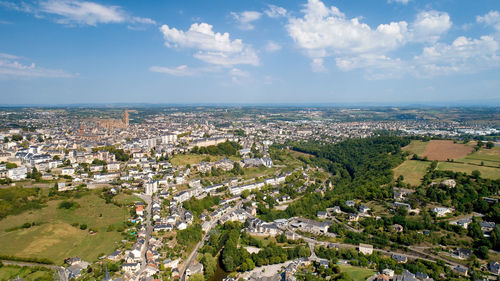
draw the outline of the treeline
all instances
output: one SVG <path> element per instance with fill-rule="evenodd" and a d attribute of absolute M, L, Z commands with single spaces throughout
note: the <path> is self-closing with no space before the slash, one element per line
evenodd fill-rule
<path fill-rule="evenodd" d="M 239 152 L 238 152 L 241 147 L 238 143 L 231 141 L 226 141 L 226 142 L 204 147 L 200 147 L 196 146 L 191 150 L 191 153 L 200 154 L 219 155 L 230 156 L 234 156 L 238 155 Z"/>
<path fill-rule="evenodd" d="M 20 257 L 9 255 L 1 255 L 0 253 L 0 260 L 16 261 L 23 262 L 29 262 L 43 264 L 54 264 L 54 262 L 49 259 L 45 258 L 34 258 L 24 257 Z"/>
<path fill-rule="evenodd" d="M 213 206 L 218 205 L 220 201 L 220 197 L 216 196 L 207 196 L 201 199 L 197 199 L 193 197 L 187 201 L 183 202 L 183 207 L 189 211 L 191 211 L 195 217 L 197 217 L 202 214 L 204 210 L 208 210 L 212 208 Z"/>
<path fill-rule="evenodd" d="M 327 190 L 324 194 L 313 192 L 308 187 L 308 193 L 300 199 L 289 205 L 285 211 L 279 211 L 262 208 L 258 209 L 260 217 L 268 221 L 280 218 L 285 218 L 297 216 L 314 217 L 318 211 L 337 205 L 342 207 L 343 201 L 355 198 L 365 200 L 372 200 L 392 198 L 393 194 L 392 188 L 389 184 L 393 181 L 393 173 L 392 169 L 402 163 L 405 157 L 400 147 L 408 145 L 410 140 L 406 138 L 390 136 L 380 136 L 371 138 L 357 139 L 350 139 L 337 144 L 321 144 L 317 142 L 292 142 L 285 144 L 292 149 L 313 155 L 308 160 L 309 164 L 326 169 L 334 175 L 332 183 L 335 187 L 331 190 Z"/>

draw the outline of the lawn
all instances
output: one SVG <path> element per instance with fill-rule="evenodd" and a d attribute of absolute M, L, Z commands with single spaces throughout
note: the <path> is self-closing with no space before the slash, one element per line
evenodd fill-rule
<path fill-rule="evenodd" d="M 106 232 L 107 227 L 112 224 L 117 226 L 127 220 L 129 213 L 127 207 L 120 208 L 113 204 L 107 204 L 93 192 L 92 194 L 73 200 L 81 206 L 73 210 L 58 209 L 59 200 L 49 201 L 48 206 L 39 210 L 34 210 L 15 216 L 10 216 L 2 220 L 0 226 L 0 248 L 3 254 L 24 257 L 47 258 L 58 264 L 62 263 L 65 258 L 77 256 L 87 261 L 95 261 L 100 254 L 109 254 L 116 248 L 116 244 L 123 238 L 117 231 Z M 36 222 L 41 224 L 27 228 L 7 232 L 6 229 L 19 226 L 27 222 Z M 85 231 L 71 225 L 72 223 L 85 224 L 89 227 Z M 88 229 L 95 229 L 97 233 L 90 235 Z"/>
<path fill-rule="evenodd" d="M 449 170 L 457 172 L 463 172 L 469 174 L 473 173 L 471 172 L 475 170 L 476 170 L 480 171 L 481 175 L 481 177 L 485 178 L 496 179 L 500 179 L 500 168 L 495 168 L 475 165 L 450 162 L 440 162 L 438 165 L 438 169 L 441 170 Z"/>
<path fill-rule="evenodd" d="M 418 140 L 412 140 L 410 144 L 402 148 L 403 151 L 408 151 L 414 154 L 420 155 L 423 154 L 429 142 L 425 142 Z"/>
<path fill-rule="evenodd" d="M 341 270 L 351 277 L 354 280 L 358 281 L 365 280 L 369 277 L 375 274 L 375 270 L 365 268 L 352 266 L 348 265 L 340 265 Z"/>
<path fill-rule="evenodd" d="M 427 169 L 431 162 L 427 162 L 415 160 L 407 160 L 399 166 L 394 169 L 394 175 L 397 179 L 400 175 L 404 175 L 404 181 L 412 185 L 418 186 L 420 183 L 422 178 L 426 173 Z"/>
<path fill-rule="evenodd" d="M 51 269 L 45 268 L 37 268 L 25 267 L 6 265 L 0 268 L 0 280 L 11 280 L 20 277 L 25 281 L 46 280 L 53 280 L 54 273 Z"/>

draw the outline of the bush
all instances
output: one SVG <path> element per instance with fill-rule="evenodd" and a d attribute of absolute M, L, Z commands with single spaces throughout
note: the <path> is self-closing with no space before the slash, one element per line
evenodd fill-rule
<path fill-rule="evenodd" d="M 80 227 L 81 230 L 83 230 L 87 229 L 87 225 L 85 224 L 81 224 Z"/>
<path fill-rule="evenodd" d="M 58 206 L 59 209 L 67 209 L 67 210 L 71 209 L 75 209 L 79 207 L 80 207 L 79 204 L 73 201 L 62 201 Z"/>

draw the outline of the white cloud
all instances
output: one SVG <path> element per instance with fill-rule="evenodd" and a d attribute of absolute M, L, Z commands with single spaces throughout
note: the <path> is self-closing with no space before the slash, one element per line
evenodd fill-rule
<path fill-rule="evenodd" d="M 310 64 L 311 66 L 312 71 L 317 72 L 326 72 L 327 70 L 324 65 L 324 61 L 323 58 L 313 58 Z"/>
<path fill-rule="evenodd" d="M 274 52 L 282 49 L 282 46 L 277 43 L 273 41 L 268 41 L 268 42 L 265 47 L 265 50 L 268 52 Z"/>
<path fill-rule="evenodd" d="M 239 28 L 245 30 L 252 30 L 255 28 L 254 27 L 251 23 L 259 19 L 263 15 L 259 12 L 255 11 L 245 11 L 240 13 L 232 12 L 231 14 L 234 19 L 239 23 Z"/>
<path fill-rule="evenodd" d="M 478 39 L 473 39 L 462 36 L 456 39 L 450 44 L 438 43 L 432 46 L 425 47 L 422 53 L 414 58 L 413 63 L 415 70 L 417 76 L 424 77 L 430 77 L 438 75 L 446 75 L 460 73 L 472 73 L 493 67 L 500 67 L 500 44 L 492 36 L 483 36 Z"/>
<path fill-rule="evenodd" d="M 268 5 L 268 10 L 267 8 L 264 12 L 268 17 L 273 18 L 277 18 L 284 17 L 287 15 L 287 11 L 285 8 L 273 5 Z"/>
<path fill-rule="evenodd" d="M 46 0 L 40 2 L 36 5 L 25 4 L 24 2 L 18 3 L 3 1 L 0 4 L 5 7 L 13 10 L 31 13 L 38 17 L 42 17 L 42 15 L 52 15 L 56 17 L 55 22 L 67 25 L 85 25 L 96 26 L 97 24 L 116 23 L 149 24 L 157 24 L 153 19 L 131 16 L 124 11 L 120 6 L 106 5 L 99 4 L 94 2 L 74 0 Z"/>
<path fill-rule="evenodd" d="M 483 16 L 478 16 L 476 17 L 476 21 L 480 23 L 484 23 L 485 25 L 492 26 L 498 31 L 500 32 L 500 12 L 496 11 L 490 11 L 490 12 L 486 14 Z"/>
<path fill-rule="evenodd" d="M 420 12 L 417 16 L 416 20 L 412 24 L 411 36 L 412 36 L 411 40 L 417 42 L 435 42 L 439 39 L 441 35 L 445 33 L 451 28 L 452 24 L 450 17 L 447 13 L 432 10 L 428 11 Z"/>
<path fill-rule="evenodd" d="M 419 12 L 414 20 L 410 25 L 405 21 L 392 22 L 372 27 L 362 22 L 360 17 L 349 18 L 335 6 L 328 7 L 319 0 L 309 0 L 303 11 L 304 16 L 298 18 L 290 17 L 287 27 L 288 33 L 311 60 L 311 67 L 314 72 L 325 72 L 326 68 L 324 63 L 326 58 L 333 57 L 337 67 L 342 71 L 363 70 L 366 78 L 373 79 L 396 78 L 408 74 L 422 76 L 426 68 L 433 68 L 433 66 L 446 65 L 446 59 L 453 53 L 459 55 L 458 49 L 446 51 L 445 44 L 437 43 L 446 32 L 451 28 L 452 24 L 450 17 L 447 13 L 433 10 Z M 428 56 L 424 55 L 409 59 L 392 58 L 390 54 L 404 47 L 409 43 L 423 43 L 428 48 L 433 48 L 441 50 L 442 64 L 433 63 Z M 485 49 L 485 45 L 490 46 L 488 59 L 493 59 L 497 51 L 492 51 L 492 44 L 497 42 L 487 42 L 481 38 L 481 42 L 469 41 L 470 49 L 480 48 Z M 447 65 L 451 68 L 465 69 L 473 57 L 477 57 L 480 53 L 475 53 L 467 57 L 461 56 L 464 61 L 462 65 L 453 60 Z M 432 75 L 440 75 L 439 71 L 431 71 Z M 484 62 L 481 58 L 477 63 Z M 493 22 L 489 18 L 487 22 Z"/>
<path fill-rule="evenodd" d="M 66 72 L 62 70 L 54 69 L 49 69 L 38 67 L 33 63 L 29 64 L 24 64 L 19 61 L 20 57 L 13 55 L 2 53 L 0 53 L 0 77 L 5 78 L 66 78 L 75 77 L 76 75 Z"/>
<path fill-rule="evenodd" d="M 190 76 L 195 74 L 195 71 L 191 69 L 186 65 L 179 65 L 181 66 L 173 67 L 174 68 L 166 67 L 154 66 L 150 67 L 150 71 L 159 73 L 163 73 L 175 76 Z"/>
<path fill-rule="evenodd" d="M 230 40 L 229 33 L 214 33 L 212 25 L 205 23 L 195 23 L 186 31 L 179 30 L 175 28 L 170 28 L 166 25 L 161 26 L 160 29 L 164 36 L 166 47 L 180 47 L 196 49 L 199 51 L 193 56 L 208 63 L 217 65 L 228 66 L 228 67 L 239 64 L 259 65 L 259 61 L 258 57 L 254 50 L 249 46 L 244 44 L 241 39 Z"/>
<path fill-rule="evenodd" d="M 391 50 L 393 50 L 405 43 L 407 35 L 407 23 L 403 21 L 380 25 L 375 29 L 370 28 L 367 24 L 361 23 L 359 18 L 355 18 L 349 19 L 334 6 L 328 8 L 320 0 L 309 0 L 306 7 L 303 11 L 305 14 L 303 18 L 290 18 L 287 28 L 289 34 L 301 48 L 305 49 L 309 56 L 314 57 L 321 57 L 340 54 L 356 54 L 368 52 L 382 53 Z"/>
<path fill-rule="evenodd" d="M 396 3 L 406 5 L 409 3 L 409 0 L 389 0 L 386 2 L 391 3 Z"/>
<path fill-rule="evenodd" d="M 242 77 L 249 77 L 249 73 L 241 70 L 237 68 L 232 68 L 234 69 L 231 69 L 229 73 L 233 76 Z"/>

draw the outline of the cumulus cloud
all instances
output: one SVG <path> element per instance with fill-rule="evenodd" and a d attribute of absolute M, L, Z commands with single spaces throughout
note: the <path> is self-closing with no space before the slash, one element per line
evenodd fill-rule
<path fill-rule="evenodd" d="M 303 18 L 290 18 L 287 28 L 289 34 L 299 46 L 304 49 L 312 57 L 322 57 L 334 54 L 359 53 L 370 52 L 381 53 L 395 49 L 403 44 L 407 37 L 407 29 L 408 24 L 404 21 L 381 24 L 377 28 L 373 29 L 365 23 L 360 22 L 360 18 L 347 18 L 336 6 L 326 7 L 323 2 L 316 0 L 309 0 L 305 8 L 302 12 L 305 14 Z"/>
<path fill-rule="evenodd" d="M 452 24 L 450 17 L 447 13 L 433 10 L 427 11 L 420 12 L 417 16 L 416 20 L 412 23 L 412 31 L 410 35 L 412 41 L 421 42 L 429 41 L 430 42 L 435 42 L 439 39 L 441 35 L 445 33 L 451 28 Z"/>
<path fill-rule="evenodd" d="M 193 23 L 188 31 L 179 30 L 175 28 L 171 28 L 167 25 L 160 26 L 160 30 L 163 34 L 166 47 L 189 48 L 199 50 L 194 55 L 195 58 L 202 60 L 211 64 L 230 67 L 234 65 L 243 64 L 258 65 L 259 61 L 258 57 L 252 47 L 244 44 L 241 39 L 237 39 L 231 40 L 228 32 L 224 33 L 214 32 L 212 25 L 205 23 Z"/>
<path fill-rule="evenodd" d="M 5 7 L 10 9 L 34 14 L 38 17 L 42 17 L 46 15 L 54 16 L 57 23 L 68 25 L 86 25 L 95 26 L 99 24 L 116 23 L 149 24 L 157 24 L 154 20 L 147 18 L 132 16 L 125 12 L 120 6 L 106 5 L 99 4 L 94 2 L 74 0 L 46 0 L 38 2 L 36 5 L 30 5 L 23 2 L 19 3 L 3 1 L 0 4 Z"/>
<path fill-rule="evenodd" d="M 500 12 L 496 11 L 490 11 L 490 12 L 482 16 L 478 16 L 476 17 L 476 21 L 479 23 L 483 23 L 486 25 L 494 27 L 496 30 L 500 32 Z"/>
<path fill-rule="evenodd" d="M 268 17 L 273 18 L 277 18 L 284 17 L 287 15 L 287 11 L 285 8 L 274 5 L 268 5 L 268 10 L 267 8 L 264 12 Z"/>
<path fill-rule="evenodd" d="M 362 21 L 359 17 L 349 18 L 335 6 L 328 7 L 320 0 L 309 0 L 303 9 L 304 17 L 290 17 L 286 27 L 289 35 L 311 60 L 311 67 L 313 71 L 323 72 L 327 70 L 324 64 L 326 58 L 333 57 L 337 67 L 343 71 L 350 71 L 358 69 L 364 70 L 367 77 L 371 79 L 378 79 L 400 77 L 405 74 L 421 75 L 426 67 L 431 68 L 433 63 L 427 55 L 423 54 L 412 59 L 405 60 L 391 57 L 393 51 L 399 50 L 409 43 L 418 43 L 423 44 L 428 48 L 434 48 L 443 51 L 440 57 L 446 61 L 445 46 L 437 43 L 441 38 L 453 26 L 449 16 L 446 12 L 431 10 L 419 12 L 414 21 L 410 23 L 406 21 L 389 22 L 372 27 Z M 494 22 L 494 15 L 482 21 L 487 22 Z M 475 48 L 482 44 L 471 43 L 471 49 Z M 462 67 L 467 63 L 471 63 L 470 58 L 466 60 Z M 451 67 L 458 67 L 458 63 L 452 63 Z M 436 76 L 439 71 L 433 71 Z M 493 55 L 488 57 L 493 60 Z"/>
<path fill-rule="evenodd" d="M 490 68 L 500 66 L 499 43 L 491 36 L 482 36 L 478 39 L 473 39 L 462 36 L 460 36 L 450 44 L 439 43 L 429 47 L 425 47 L 422 53 L 414 58 L 413 63 L 417 75 L 423 77 L 430 77 L 438 75 L 446 75 L 460 73 L 471 73 Z"/>
<path fill-rule="evenodd" d="M 251 23 L 259 19 L 263 15 L 259 12 L 255 11 L 245 11 L 240 13 L 232 12 L 231 14 L 234 19 L 239 23 L 239 28 L 245 30 L 253 30 L 254 28 L 253 24 Z"/>
<path fill-rule="evenodd" d="M 42 68 L 35 65 L 35 63 L 25 64 L 19 61 L 23 58 L 10 54 L 0 53 L 0 77 L 5 78 L 68 78 L 77 76 L 62 70 Z"/>
<path fill-rule="evenodd" d="M 268 42 L 265 47 L 265 50 L 268 52 L 274 52 L 282 49 L 282 46 L 279 44 L 273 41 L 268 41 Z"/>

